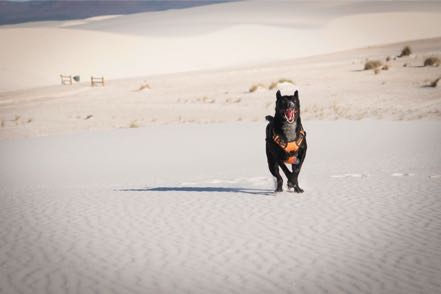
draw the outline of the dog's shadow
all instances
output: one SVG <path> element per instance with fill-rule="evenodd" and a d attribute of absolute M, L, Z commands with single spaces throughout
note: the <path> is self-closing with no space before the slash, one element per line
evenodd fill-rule
<path fill-rule="evenodd" d="M 120 189 L 116 191 L 129 192 L 193 192 L 216 193 L 234 193 L 265 196 L 273 195 L 273 191 L 269 189 L 244 188 L 242 187 L 203 187 L 181 186 L 165 186 L 163 187 L 148 187 L 142 188 Z"/>

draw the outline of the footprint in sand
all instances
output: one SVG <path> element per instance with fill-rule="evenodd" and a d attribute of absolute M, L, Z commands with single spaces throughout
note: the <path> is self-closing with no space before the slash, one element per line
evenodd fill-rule
<path fill-rule="evenodd" d="M 357 178 L 368 177 L 368 175 L 366 174 L 351 173 L 347 173 L 345 174 L 331 175 L 332 178 Z"/>

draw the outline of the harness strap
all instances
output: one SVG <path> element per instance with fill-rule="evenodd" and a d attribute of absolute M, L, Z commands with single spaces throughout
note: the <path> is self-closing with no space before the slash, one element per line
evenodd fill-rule
<path fill-rule="evenodd" d="M 297 140 L 292 141 L 288 142 L 284 142 L 279 135 L 275 134 L 273 130 L 273 139 L 275 143 L 276 143 L 284 150 L 288 153 L 292 153 L 297 152 L 301 145 L 304 139 L 306 132 L 305 134 L 304 130 L 300 130 L 299 133 Z"/>

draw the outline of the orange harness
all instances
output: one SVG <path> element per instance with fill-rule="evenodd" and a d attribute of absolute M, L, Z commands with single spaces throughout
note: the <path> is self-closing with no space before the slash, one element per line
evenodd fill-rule
<path fill-rule="evenodd" d="M 278 144 L 284 151 L 290 154 L 290 155 L 285 161 L 285 163 L 294 164 L 297 162 L 297 157 L 293 154 L 297 152 L 301 145 L 303 141 L 306 134 L 304 130 L 300 130 L 297 140 L 291 141 L 287 143 L 282 140 L 279 135 L 278 135 L 273 132 L 273 138 L 274 142 Z"/>

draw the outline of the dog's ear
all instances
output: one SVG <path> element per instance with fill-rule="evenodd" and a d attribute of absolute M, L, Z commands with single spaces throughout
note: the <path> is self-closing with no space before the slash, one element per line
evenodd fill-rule
<path fill-rule="evenodd" d="M 281 99 L 282 96 L 280 90 L 278 90 L 276 94 L 276 96 L 277 100 Z"/>
<path fill-rule="evenodd" d="M 295 103 L 297 103 L 298 107 L 300 107 L 300 103 L 298 91 L 297 89 L 294 93 L 292 101 Z"/>

